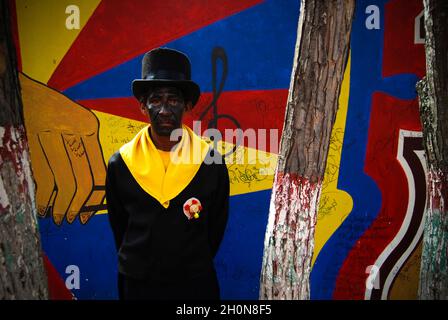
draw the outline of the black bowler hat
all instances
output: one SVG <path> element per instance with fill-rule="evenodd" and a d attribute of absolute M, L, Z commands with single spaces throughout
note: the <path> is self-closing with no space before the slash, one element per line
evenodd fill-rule
<path fill-rule="evenodd" d="M 183 93 L 186 101 L 191 101 L 193 106 L 197 103 L 200 95 L 200 89 L 198 85 L 191 80 L 191 64 L 189 58 L 183 53 L 179 51 L 167 48 L 156 48 L 146 53 L 143 58 L 142 63 L 142 79 L 135 79 L 132 83 L 132 90 L 135 97 L 140 100 L 143 95 L 148 93 L 148 90 L 152 87 L 161 85 L 168 86 L 173 86 L 179 88 Z"/>

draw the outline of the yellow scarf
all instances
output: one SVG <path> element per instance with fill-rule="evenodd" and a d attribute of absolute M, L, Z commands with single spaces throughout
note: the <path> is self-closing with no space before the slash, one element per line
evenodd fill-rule
<path fill-rule="evenodd" d="M 176 197 L 181 191 L 185 189 L 194 177 L 206 156 L 210 146 L 192 131 L 188 126 L 182 124 L 182 138 L 171 153 L 172 157 L 170 162 L 166 171 L 160 154 L 149 136 L 149 130 L 150 124 L 141 130 L 131 141 L 121 147 L 119 151 L 124 161 L 132 175 L 143 190 L 156 199 L 163 207 L 168 208 L 170 200 Z"/>
<path fill-rule="evenodd" d="M 158 149 L 158 151 L 160 155 L 166 171 L 168 167 L 170 162 L 171 162 L 171 152 L 169 151 L 165 151 Z"/>

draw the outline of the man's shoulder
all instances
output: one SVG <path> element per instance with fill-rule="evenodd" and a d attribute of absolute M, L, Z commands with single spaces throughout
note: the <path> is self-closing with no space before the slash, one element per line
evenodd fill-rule
<path fill-rule="evenodd" d="M 223 172 L 227 172 L 227 168 L 224 156 L 213 148 L 210 148 L 203 162 L 203 165 L 213 171 L 223 173 Z"/>
<path fill-rule="evenodd" d="M 121 155 L 119 150 L 118 150 L 110 157 L 108 162 L 108 166 L 115 165 L 116 165 L 123 162 Z"/>

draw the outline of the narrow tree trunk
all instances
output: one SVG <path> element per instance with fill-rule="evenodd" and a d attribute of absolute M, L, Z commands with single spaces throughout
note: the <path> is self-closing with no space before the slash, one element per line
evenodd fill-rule
<path fill-rule="evenodd" d="M 0 139 L 0 299 L 47 299 L 47 280 L 41 255 L 40 240 L 36 217 L 36 209 L 34 199 L 35 188 L 31 171 L 28 148 L 24 126 L 14 47 L 12 41 L 7 1 L 0 1 Z"/>
<path fill-rule="evenodd" d="M 425 38 L 426 62 L 426 77 L 417 84 L 417 88 L 419 95 L 420 112 L 423 129 L 423 138 L 428 169 L 427 183 L 428 187 L 425 227 L 423 238 L 423 247 L 420 276 L 419 299 L 448 299 L 448 0 L 424 0 Z"/>
<path fill-rule="evenodd" d="M 314 235 L 317 211 L 328 152 L 331 131 L 335 120 L 340 90 L 349 50 L 349 43 L 354 7 L 354 0 L 302 0 L 294 62 L 287 105 L 278 166 L 276 171 L 270 206 L 269 219 L 265 237 L 264 252 L 260 289 L 260 299 L 310 299 L 309 278 L 314 246 Z"/>

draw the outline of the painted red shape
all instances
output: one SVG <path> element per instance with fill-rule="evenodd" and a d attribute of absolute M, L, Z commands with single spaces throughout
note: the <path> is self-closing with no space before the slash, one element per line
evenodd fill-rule
<path fill-rule="evenodd" d="M 229 115 L 235 118 L 239 122 L 241 130 L 252 129 L 267 129 L 266 136 L 266 145 L 264 148 L 257 144 L 257 149 L 264 151 L 277 152 L 269 143 L 270 140 L 269 129 L 278 129 L 278 142 L 282 134 L 285 107 L 288 93 L 288 89 L 276 89 L 274 90 L 238 91 L 227 91 L 222 93 L 217 102 L 218 115 Z M 87 108 L 139 121 L 147 122 L 146 118 L 140 111 L 138 101 L 132 97 L 127 98 L 97 99 L 77 101 Z M 193 120 L 198 120 L 205 109 L 210 105 L 213 100 L 213 95 L 210 93 L 203 93 L 191 113 L 186 114 L 183 122 L 192 128 Z M 228 119 L 218 119 L 218 128 L 225 137 L 224 132 L 225 128 L 236 129 L 236 125 Z M 201 134 L 207 129 L 208 121 L 212 119 L 213 115 L 212 107 L 204 117 L 201 124 Z"/>
<path fill-rule="evenodd" d="M 423 5 L 421 0 L 395 0 L 388 2 L 385 6 L 385 18 L 383 70 L 383 77 L 387 77 L 403 73 L 412 73 L 421 78 L 426 74 L 425 67 L 425 52 L 423 43 L 414 43 L 415 18 L 423 11 Z"/>
<path fill-rule="evenodd" d="M 74 297 L 71 291 L 66 288 L 64 280 L 61 277 L 58 272 L 49 259 L 44 253 L 43 256 L 44 266 L 46 270 L 48 280 L 49 298 L 51 300 L 73 300 Z"/>
<path fill-rule="evenodd" d="M 406 175 L 397 158 L 398 142 L 400 129 L 415 131 L 421 131 L 421 125 L 419 120 L 418 105 L 417 99 L 411 100 L 400 100 L 382 93 L 375 93 L 373 97 L 371 118 L 368 137 L 365 165 L 365 171 L 377 184 L 382 194 L 382 205 L 376 219 L 352 249 L 341 267 L 333 295 L 333 299 L 364 299 L 368 275 L 365 270 L 369 265 L 373 265 L 378 257 L 398 232 L 405 216 L 408 203 L 408 189 Z M 368 201 L 368 194 L 364 200 Z"/>
<path fill-rule="evenodd" d="M 261 0 L 241 0 L 237 1 L 203 0 L 185 1 L 169 0 L 159 1 L 137 0 L 132 1 L 108 0 L 100 3 L 54 72 L 48 83 L 49 86 L 62 91 L 84 80 L 140 55 L 149 50 L 181 37 L 223 18 L 239 12 L 262 2 Z"/>
<path fill-rule="evenodd" d="M 147 121 L 146 117 L 140 112 L 139 103 L 135 98 L 131 97 L 125 98 L 111 98 L 103 99 L 81 100 L 76 101 L 85 107 L 98 111 L 134 120 L 145 122 Z"/>

